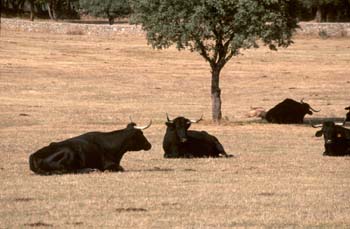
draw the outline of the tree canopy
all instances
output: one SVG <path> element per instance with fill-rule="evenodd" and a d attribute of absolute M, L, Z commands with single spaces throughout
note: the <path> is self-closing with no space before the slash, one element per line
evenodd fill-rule
<path fill-rule="evenodd" d="M 80 12 L 79 1 L 83 0 L 1 0 L 1 11 L 2 15 L 21 15 L 26 14 L 30 11 L 33 17 L 34 13 L 38 17 L 46 17 L 50 16 L 51 19 L 77 18 Z M 324 22 L 343 22 L 350 21 L 350 0 L 294 0 L 303 8 L 298 13 L 299 19 L 305 21 L 316 19 L 316 20 Z M 95 2 L 101 2 L 103 5 L 109 2 L 105 0 L 98 1 L 92 0 L 91 1 L 85 0 L 84 3 L 86 9 L 90 8 L 89 4 L 91 3 L 91 7 L 97 3 Z M 127 0 L 119 0 L 120 5 L 126 9 L 129 5 Z M 99 13 L 98 17 L 108 17 L 106 13 Z M 125 13 L 121 13 L 122 17 L 124 17 Z"/>
<path fill-rule="evenodd" d="M 219 78 L 221 70 L 232 57 L 238 55 L 242 49 L 259 48 L 259 41 L 271 49 L 275 50 L 279 47 L 288 47 L 292 42 L 292 34 L 297 26 L 297 5 L 296 1 L 283 0 L 263 0 L 259 1 L 251 0 L 203 0 L 199 1 L 177 0 L 170 1 L 158 0 L 133 0 L 132 4 L 134 12 L 132 22 L 140 24 L 147 33 L 148 42 L 155 48 L 160 49 L 167 48 L 174 43 L 179 50 L 187 48 L 191 51 L 197 52 L 210 64 L 212 77 L 211 84 L 212 110 L 212 117 L 214 121 L 218 121 L 222 118 L 221 107 L 221 91 L 219 85 Z"/>
<path fill-rule="evenodd" d="M 129 15 L 131 13 L 131 9 L 128 0 L 79 0 L 80 6 L 83 10 L 87 11 L 87 13 L 94 16 L 108 18 L 110 24 L 113 24 L 115 18 L 122 17 Z"/>

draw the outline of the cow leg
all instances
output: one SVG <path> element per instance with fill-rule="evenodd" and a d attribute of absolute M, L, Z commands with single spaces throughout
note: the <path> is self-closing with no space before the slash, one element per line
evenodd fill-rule
<path fill-rule="evenodd" d="M 124 171 L 124 168 L 118 164 L 112 161 L 105 161 L 104 164 L 103 169 L 104 167 L 104 170 L 112 171 L 116 172 L 120 172 Z"/>
<path fill-rule="evenodd" d="M 184 153 L 184 156 L 182 157 L 187 158 L 194 158 L 194 157 L 193 153 L 189 153 L 188 152 Z"/>
<path fill-rule="evenodd" d="M 115 164 L 115 165 L 109 167 L 105 170 L 116 172 L 123 172 L 124 170 L 124 168 L 122 166 L 118 165 Z"/>
<path fill-rule="evenodd" d="M 350 148 L 346 151 L 345 156 L 350 156 Z"/>
<path fill-rule="evenodd" d="M 330 156 L 330 155 L 326 150 L 324 153 L 323 151 L 323 156 Z"/>
<path fill-rule="evenodd" d="M 173 150 L 170 152 L 165 152 L 164 154 L 164 158 L 180 158 L 181 157 L 179 153 L 178 154 L 177 150 Z"/>
<path fill-rule="evenodd" d="M 47 170 L 51 172 L 60 172 L 58 173 L 73 171 L 75 166 L 74 165 L 74 161 L 75 157 L 74 156 L 74 152 L 67 148 L 65 148 L 56 152 L 43 160 L 42 163 L 45 171 L 46 170 Z"/>
<path fill-rule="evenodd" d="M 225 157 L 231 157 L 234 155 L 231 155 L 227 154 L 222 145 L 218 140 L 217 138 L 214 138 L 214 141 L 215 147 L 219 155 L 221 154 L 222 155 Z"/>
<path fill-rule="evenodd" d="M 116 167 L 118 167 L 118 171 L 122 172 L 125 171 L 123 167 L 119 165 Z"/>

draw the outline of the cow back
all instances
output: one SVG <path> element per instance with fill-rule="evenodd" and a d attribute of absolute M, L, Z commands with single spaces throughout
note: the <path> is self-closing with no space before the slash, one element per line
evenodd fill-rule
<path fill-rule="evenodd" d="M 223 148 L 219 142 L 218 142 L 217 138 L 212 135 L 211 135 L 204 131 L 188 131 L 188 140 L 180 146 L 180 151 L 183 155 L 191 157 L 219 157 L 221 152 L 217 147 L 217 145 L 220 145 L 223 151 Z"/>

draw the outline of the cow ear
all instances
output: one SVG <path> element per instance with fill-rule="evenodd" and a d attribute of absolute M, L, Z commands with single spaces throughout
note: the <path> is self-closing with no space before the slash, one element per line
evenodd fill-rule
<path fill-rule="evenodd" d="M 173 128 L 174 127 L 174 123 L 170 122 L 165 122 L 166 126 L 169 127 Z"/>
<path fill-rule="evenodd" d="M 132 122 L 128 124 L 126 128 L 129 129 L 135 129 L 133 128 L 137 125 L 136 124 Z"/>
<path fill-rule="evenodd" d="M 317 137 L 321 137 L 323 133 L 322 130 L 320 130 L 316 132 L 315 135 Z"/>

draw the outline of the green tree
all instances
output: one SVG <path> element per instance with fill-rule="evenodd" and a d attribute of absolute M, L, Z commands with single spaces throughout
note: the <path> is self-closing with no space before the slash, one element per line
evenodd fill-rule
<path fill-rule="evenodd" d="M 84 11 L 85 9 L 87 13 L 92 15 L 94 16 L 108 18 L 109 22 L 109 24 L 113 24 L 115 18 L 122 17 L 129 15 L 131 13 L 131 9 L 128 0 L 80 0 L 79 2 L 80 6 Z"/>
<path fill-rule="evenodd" d="M 162 0 L 132 0 L 132 7 L 134 11 L 132 22 L 137 24 L 141 24 L 143 29 L 147 32 L 147 38 L 149 43 L 155 48 L 160 49 L 167 48 L 175 43 L 178 50 L 187 48 L 191 51 L 198 52 L 209 64 L 211 68 L 211 83 L 212 117 L 213 121 L 218 121 L 222 118 L 221 105 L 221 90 L 219 86 L 220 73 L 224 66 L 233 56 L 237 56 L 242 49 L 257 48 L 260 43 L 267 45 L 270 49 L 275 50 L 279 47 L 288 47 L 292 42 L 291 38 L 293 32 L 297 26 L 297 1 L 289 0 L 199 0 L 194 1 L 184 0 L 174 0 L 170 1 Z"/>
<path fill-rule="evenodd" d="M 31 14 L 30 17 L 31 20 L 34 20 L 35 12 L 37 11 L 41 12 L 43 8 L 46 9 L 47 13 L 50 18 L 50 19 L 54 20 L 66 18 L 77 18 L 78 14 L 77 13 L 73 8 L 74 7 L 74 3 L 78 1 L 79 0 L 28 0 Z"/>
<path fill-rule="evenodd" d="M 315 10 L 315 21 L 319 22 L 332 21 L 344 21 L 349 20 L 350 16 L 350 0 L 300 0 L 301 4 L 305 7 L 312 10 Z"/>
<path fill-rule="evenodd" d="M 66 18 L 78 18 L 78 13 L 75 9 L 76 5 L 79 0 L 3 0 L 1 6 L 3 5 L 2 12 L 7 13 L 21 15 L 25 15 L 29 9 L 30 15 L 30 20 L 33 21 L 35 16 L 44 16 L 44 17 L 48 16 L 52 19 L 55 20 L 59 18 L 61 19 Z"/>

